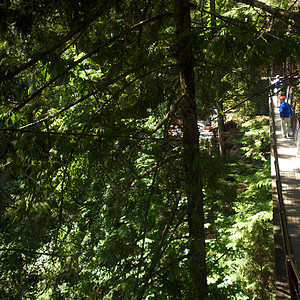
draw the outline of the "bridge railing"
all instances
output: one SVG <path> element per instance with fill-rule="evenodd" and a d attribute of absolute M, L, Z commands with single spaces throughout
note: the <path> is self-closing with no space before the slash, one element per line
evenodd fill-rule
<path fill-rule="evenodd" d="M 300 154 L 300 123 L 296 115 L 294 115 L 292 119 L 292 127 L 297 148 L 297 154 Z"/>

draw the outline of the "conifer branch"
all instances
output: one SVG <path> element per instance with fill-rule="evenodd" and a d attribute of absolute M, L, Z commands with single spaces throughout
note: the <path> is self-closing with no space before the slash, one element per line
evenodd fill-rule
<path fill-rule="evenodd" d="M 238 2 L 246 4 L 251 6 L 256 7 L 274 16 L 275 17 L 282 19 L 290 19 L 294 21 L 295 21 L 295 25 L 299 26 L 300 19 L 300 15 L 299 12 L 297 12 L 286 10 L 271 6 L 262 2 L 255 0 L 239 0 Z"/>
<path fill-rule="evenodd" d="M 12 71 L 8 72 L 3 77 L 3 82 L 5 82 L 10 79 L 11 79 L 23 71 L 31 67 L 37 63 L 41 58 L 45 59 L 48 55 L 54 52 L 75 37 L 75 41 L 77 39 L 76 35 L 80 36 L 88 27 L 88 26 L 96 20 L 107 10 L 106 4 L 103 8 L 102 6 L 100 11 L 96 11 L 91 18 L 86 21 L 85 21 L 83 25 L 76 28 L 73 31 L 69 32 L 59 39 L 57 43 L 53 45 L 49 48 L 39 53 L 28 61 L 24 63 L 16 69 Z M 75 42 L 71 42 L 72 45 Z M 66 49 L 66 47 L 63 51 L 63 53 Z"/>
<path fill-rule="evenodd" d="M 63 71 L 52 78 L 46 83 L 38 89 L 31 95 L 25 99 L 20 102 L 17 106 L 12 109 L 12 112 L 16 112 L 22 108 L 33 99 L 42 93 L 43 89 L 44 90 L 54 83 L 63 76 L 67 74 L 71 70 L 85 60 L 96 54 L 104 47 L 106 47 L 114 42 L 120 38 L 122 38 L 129 33 L 134 30 L 148 23 L 153 22 L 157 20 L 173 16 L 172 12 L 167 14 L 159 15 L 146 20 L 140 22 L 132 26 L 121 32 L 104 43 L 98 46 L 88 53 L 77 60 L 73 62 L 63 70 Z M 93 93 L 89 96 L 93 95 Z"/>

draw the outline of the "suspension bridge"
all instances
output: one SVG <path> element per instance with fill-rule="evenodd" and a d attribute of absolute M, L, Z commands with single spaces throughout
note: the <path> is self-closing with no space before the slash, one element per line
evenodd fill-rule
<path fill-rule="evenodd" d="M 274 95 L 270 94 L 269 99 L 271 122 L 271 164 L 272 186 L 274 234 L 275 255 L 276 279 L 276 299 L 280 300 L 287 299 L 300 300 L 299 286 L 300 282 L 299 273 L 300 275 L 300 175 L 300 125 L 296 115 L 294 113 L 291 119 L 291 127 L 290 136 L 285 138 L 281 132 L 281 120 L 279 115 L 278 102 L 278 95 Z M 288 102 L 292 103 L 292 96 L 288 86 L 284 94 Z"/>

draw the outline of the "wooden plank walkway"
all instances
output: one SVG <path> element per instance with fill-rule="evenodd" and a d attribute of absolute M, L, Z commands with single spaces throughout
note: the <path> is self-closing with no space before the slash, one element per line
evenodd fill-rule
<path fill-rule="evenodd" d="M 288 228 L 293 252 L 298 272 L 300 274 L 300 188 L 300 158 L 294 137 L 284 138 L 281 132 L 281 120 L 279 116 L 279 110 L 277 107 L 277 97 L 273 95 L 273 100 L 275 116 L 275 125 L 277 144 L 279 167 L 281 178 L 284 204 L 287 216 Z M 272 149 L 271 162 L 272 188 L 273 194 L 274 220 L 275 263 L 276 267 L 276 299 L 291 299 L 289 289 L 285 261 L 285 256 L 280 223 L 280 215 L 276 183 L 276 174 L 274 164 L 274 154 Z"/>

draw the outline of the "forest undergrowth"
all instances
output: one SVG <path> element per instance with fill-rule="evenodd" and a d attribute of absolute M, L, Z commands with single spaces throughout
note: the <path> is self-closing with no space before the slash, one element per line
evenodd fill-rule
<path fill-rule="evenodd" d="M 210 260 L 208 265 L 209 271 L 209 276 L 208 280 L 211 293 L 211 299 L 256 299 L 275 299 L 274 249 L 273 232 L 273 215 L 271 190 L 270 155 L 269 117 L 263 116 L 258 116 L 247 121 L 241 122 L 229 122 L 227 130 L 227 136 L 229 147 L 225 162 L 223 166 L 226 176 L 218 180 L 218 191 L 207 196 L 206 214 L 208 221 L 207 226 L 209 233 L 207 242 L 208 256 Z"/>

